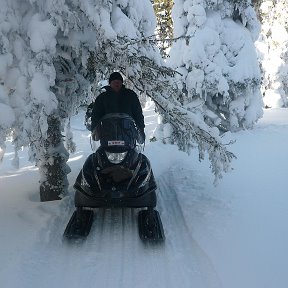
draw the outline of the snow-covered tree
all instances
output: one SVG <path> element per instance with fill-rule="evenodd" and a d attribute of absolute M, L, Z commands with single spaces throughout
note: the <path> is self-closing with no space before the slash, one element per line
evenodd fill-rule
<path fill-rule="evenodd" d="M 126 27 L 126 29 L 116 30 L 118 34 L 117 39 L 103 43 L 103 48 L 107 52 L 103 55 L 109 55 L 104 61 L 109 71 L 115 67 L 121 71 L 126 76 L 127 84 L 152 98 L 156 104 L 159 112 L 169 124 L 164 126 L 168 131 L 171 126 L 177 135 L 174 139 L 173 143 L 177 144 L 183 151 L 188 151 L 196 146 L 199 151 L 199 158 L 203 159 L 206 152 L 211 162 L 212 170 L 215 176 L 216 181 L 221 178 L 223 172 L 227 172 L 230 168 L 230 163 L 234 155 L 228 151 L 218 134 L 218 130 L 206 124 L 200 112 L 187 109 L 179 100 L 178 96 L 182 93 L 177 84 L 177 80 L 175 76 L 175 71 L 165 65 L 157 48 L 157 38 L 151 36 L 155 30 L 156 22 L 151 3 L 144 1 L 140 2 L 136 1 L 128 1 L 126 6 L 121 2 L 122 6 L 117 7 L 118 19 L 122 19 L 121 15 L 124 13 L 127 17 L 126 22 L 129 19 L 134 19 L 133 15 L 136 7 L 137 14 L 141 20 L 137 26 L 135 20 L 133 24 L 138 28 L 137 30 L 128 24 L 117 25 L 117 27 Z M 95 63 L 102 62 L 103 54 L 99 54 L 95 56 Z M 131 9 L 133 2 L 135 6 L 133 10 Z M 129 26 L 131 30 L 127 29 Z"/>
<path fill-rule="evenodd" d="M 5 138 L 10 132 L 16 152 L 23 146 L 30 146 L 30 159 L 36 162 L 40 172 L 40 195 L 42 201 L 58 199 L 61 193 L 65 193 L 68 184 L 66 176 L 70 169 L 66 164 L 69 154 L 64 146 L 62 133 L 67 119 L 72 115 L 79 104 L 87 94 L 89 82 L 84 78 L 87 74 L 87 61 L 90 50 L 94 50 L 96 45 L 95 36 L 91 37 L 94 33 L 87 15 L 81 9 L 81 4 L 72 1 L 69 5 L 63 1 L 27 1 L 14 0 L 10 1 L 1 0 L 1 14 L 0 18 L 1 48 L 1 88 L 3 92 L 0 99 L 2 108 L 1 113 L 7 125 L 2 131 L 0 140 L 3 148 Z M 67 146 L 71 151 L 75 148 L 69 137 L 68 129 Z"/>
<path fill-rule="evenodd" d="M 264 97 L 264 102 L 267 107 L 288 107 L 288 30 L 288 22 L 287 18 L 288 12 L 288 0 L 264 0 L 259 8 L 259 13 L 262 23 L 260 36 L 257 42 L 257 46 L 259 53 L 259 61 L 260 59 L 263 73 L 263 81 L 262 86 Z"/>
<path fill-rule="evenodd" d="M 5 145 L 4 141 L 9 132 L 12 137 L 16 152 L 22 146 L 30 146 L 31 160 L 35 160 L 40 171 L 41 177 L 40 195 L 42 200 L 51 200 L 58 199 L 60 194 L 65 192 L 67 185 L 66 175 L 69 170 L 66 164 L 68 153 L 64 146 L 62 133 L 67 120 L 87 96 L 89 84 L 87 80 L 91 75 L 96 83 L 98 74 L 109 74 L 117 65 L 110 47 L 119 47 L 123 54 L 127 39 L 133 39 L 140 36 L 151 24 L 148 17 L 143 17 L 147 4 L 136 4 L 131 1 L 64 1 L 45 0 L 25 1 L 15 0 L 9 1 L 1 0 L 1 45 L 2 49 L 1 94 L 1 140 L 2 152 Z M 73 143 L 69 140 L 68 147 L 75 150 Z M 136 47 L 131 44 L 131 49 L 138 50 L 138 43 Z M 66 139 L 71 140 L 69 129 Z M 122 43 L 117 43 L 118 38 L 123 39 Z"/>
<path fill-rule="evenodd" d="M 216 178 L 221 177 L 223 171 L 227 171 L 233 154 L 228 152 L 217 135 L 194 112 L 189 110 L 178 101 L 179 87 L 175 84 L 174 71 L 164 65 L 157 47 L 150 37 L 154 32 L 156 24 L 154 11 L 150 1 L 125 0 L 103 1 L 89 0 L 58 1 L 52 0 L 1 0 L 0 31 L 1 66 L 0 71 L 1 84 L 0 91 L 0 146 L 3 154 L 6 136 L 12 137 L 16 153 L 23 146 L 30 146 L 30 159 L 36 162 L 40 172 L 40 195 L 42 201 L 58 199 L 66 192 L 68 183 L 66 176 L 69 170 L 66 164 L 69 155 L 67 149 L 75 150 L 69 127 L 69 118 L 82 103 L 93 96 L 89 91 L 89 79 L 96 84 L 103 76 L 107 77 L 113 70 L 120 70 L 126 77 L 126 84 L 150 96 L 157 104 L 162 113 L 179 133 L 179 141 L 175 141 L 184 151 L 197 143 L 202 158 L 204 151 L 208 152 Z M 64 145 L 63 133 L 66 125 L 66 149 Z"/>
<path fill-rule="evenodd" d="M 262 116 L 262 96 L 260 92 L 260 72 L 254 42 L 257 39 L 260 27 L 250 1 L 206 0 L 176 0 L 172 13 L 174 24 L 174 38 L 181 38 L 173 44 L 170 54 L 170 64 L 182 74 L 183 82 L 181 100 L 184 106 L 191 110 L 200 109 L 204 116 L 205 122 L 212 126 L 216 125 L 223 131 L 233 131 L 244 128 L 251 128 L 256 121 Z"/>

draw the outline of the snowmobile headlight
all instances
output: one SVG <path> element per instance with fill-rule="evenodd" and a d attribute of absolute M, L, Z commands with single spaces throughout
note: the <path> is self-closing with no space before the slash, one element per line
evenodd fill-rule
<path fill-rule="evenodd" d="M 116 164 L 118 164 L 123 161 L 127 154 L 127 151 L 122 153 L 112 153 L 105 151 L 108 159 L 111 163 Z"/>

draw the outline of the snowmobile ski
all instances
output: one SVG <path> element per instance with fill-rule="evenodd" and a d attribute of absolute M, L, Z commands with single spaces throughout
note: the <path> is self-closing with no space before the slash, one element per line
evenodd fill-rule
<path fill-rule="evenodd" d="M 87 237 L 90 231 L 93 222 L 93 218 L 94 214 L 93 210 L 85 210 L 81 208 L 77 208 L 76 212 L 75 210 L 69 221 L 64 232 L 63 236 L 68 239 L 76 239 L 83 238 Z"/>
<path fill-rule="evenodd" d="M 144 241 L 161 242 L 165 241 L 165 237 L 162 222 L 158 211 L 153 209 L 149 209 L 147 210 L 141 210 L 138 215 L 138 220 L 139 234 L 140 238 Z"/>

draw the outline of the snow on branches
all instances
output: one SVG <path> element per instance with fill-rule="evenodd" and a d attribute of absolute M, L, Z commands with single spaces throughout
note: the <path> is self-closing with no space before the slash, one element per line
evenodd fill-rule
<path fill-rule="evenodd" d="M 198 6 L 192 7 L 187 6 L 187 18 L 184 13 L 181 18 L 186 24 L 191 23 L 188 34 L 179 34 L 179 29 L 185 32 L 184 26 L 175 23 L 176 35 L 193 37 L 198 32 L 205 53 L 200 49 L 193 50 L 189 43 L 193 43 L 193 39 L 181 39 L 178 54 L 184 56 L 176 72 L 165 64 L 155 43 L 148 38 L 155 33 L 156 21 L 152 5 L 149 0 L 141 1 L 136 0 L 126 1 L 121 0 L 109 1 L 84 0 L 80 1 L 30 0 L 1 0 L 0 24 L 1 58 L 0 72 L 1 82 L 0 95 L 1 111 L 10 106 L 11 115 L 0 123 L 6 130 L 1 129 L 0 142 L 2 147 L 8 132 L 12 132 L 16 151 L 22 146 L 30 146 L 31 159 L 37 162 L 40 169 L 44 199 L 48 198 L 46 188 L 50 185 L 51 191 L 62 185 L 61 192 L 65 194 L 68 153 L 64 147 L 62 133 L 69 117 L 74 114 L 82 103 L 94 97 L 89 91 L 91 83 L 96 85 L 103 76 L 107 77 L 113 70 L 120 70 L 126 77 L 127 83 L 149 96 L 154 100 L 164 120 L 173 127 L 170 142 L 177 144 L 182 150 L 188 151 L 197 145 L 201 160 L 206 152 L 211 162 L 212 170 L 218 180 L 224 172 L 228 171 L 233 155 L 221 141 L 218 129 L 215 129 L 216 118 L 220 117 L 215 102 L 206 100 L 206 105 L 202 106 L 203 99 L 211 99 L 209 92 L 216 88 L 228 102 L 227 87 L 232 87 L 226 77 L 233 68 L 227 64 L 225 74 L 216 64 L 214 58 L 221 62 L 224 58 L 217 58 L 222 44 L 228 41 L 220 41 L 218 29 L 210 42 L 196 30 L 206 25 L 209 18 L 201 1 L 196 1 Z M 188 90 L 203 91 L 203 82 L 208 90 L 199 101 L 189 101 L 195 97 Z M 227 50 L 231 55 L 229 64 L 233 62 L 243 43 L 239 47 L 235 44 L 234 50 Z M 68 121 L 67 147 L 74 150 Z M 191 76 L 191 84 L 183 82 L 187 78 L 186 65 Z M 189 61 L 189 50 L 196 57 Z M 218 1 L 207 1 L 213 6 Z M 204 56 L 198 61 L 197 54 Z M 52 168 L 54 164 L 58 165 L 57 169 Z M 212 122 L 206 120 L 214 118 Z M 215 109 L 209 108 L 215 105 Z M 226 113 L 224 108 L 222 114 Z"/>
<path fill-rule="evenodd" d="M 154 43 L 146 39 L 132 40 L 128 41 L 127 38 L 118 38 L 115 42 L 106 42 L 105 49 L 110 53 L 95 55 L 95 65 L 105 61 L 109 72 L 116 66 L 126 77 L 126 83 L 152 98 L 155 103 L 159 113 L 163 116 L 164 121 L 172 126 L 172 130 L 170 135 L 168 135 L 170 143 L 177 144 L 181 150 L 188 152 L 193 148 L 197 147 L 199 151 L 199 159 L 202 160 L 207 153 L 211 163 L 212 172 L 215 174 L 215 183 L 222 177 L 223 173 L 229 171 L 232 159 L 236 157 L 232 153 L 228 151 L 226 145 L 222 143 L 218 129 L 210 126 L 205 123 L 201 107 L 196 107 L 189 109 L 182 104 L 180 99 L 186 96 L 181 91 L 176 75 L 181 78 L 181 74 L 167 66 L 161 59 Z M 136 45 L 141 45 L 141 50 L 136 48 Z"/>
<path fill-rule="evenodd" d="M 202 101 L 203 110 L 205 114 L 205 121 L 210 125 L 216 125 L 223 131 L 233 131 L 244 128 L 252 128 L 254 124 L 262 115 L 262 97 L 260 91 L 260 71 L 253 41 L 257 39 L 259 24 L 250 1 L 218 1 L 188 0 L 183 3 L 176 0 L 172 15 L 175 23 L 175 37 L 186 37 L 172 45 L 170 55 L 170 65 L 184 76 L 182 89 L 186 92 L 182 102 L 185 107 L 197 105 Z"/>

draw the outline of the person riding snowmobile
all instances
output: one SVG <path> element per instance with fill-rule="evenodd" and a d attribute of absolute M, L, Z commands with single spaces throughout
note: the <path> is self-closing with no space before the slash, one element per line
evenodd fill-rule
<path fill-rule="evenodd" d="M 113 72 L 109 78 L 109 86 L 105 86 L 104 88 L 106 91 L 100 94 L 96 99 L 94 103 L 91 118 L 91 129 L 93 137 L 99 141 L 96 128 L 98 123 L 103 116 L 110 113 L 124 113 L 132 117 L 140 131 L 143 144 L 145 140 L 145 135 L 144 130 L 145 126 L 143 113 L 141 105 L 136 93 L 132 90 L 126 88 L 123 84 L 123 78 L 119 72 Z"/>
<path fill-rule="evenodd" d="M 65 238 L 69 239 L 85 237 L 89 234 L 95 212 L 90 208 L 132 208 L 141 209 L 138 213 L 138 219 L 139 235 L 142 240 L 161 241 L 165 239 L 164 231 L 159 213 L 155 208 L 157 203 L 156 191 L 157 187 L 150 163 L 147 157 L 137 149 L 137 143 L 142 145 L 145 141 L 144 127 L 145 128 L 143 112 L 136 93 L 124 87 L 121 73 L 115 72 L 108 77 L 110 86 L 106 86 L 106 91 L 96 98 L 93 108 L 90 123 L 88 123 L 86 114 L 86 128 L 92 132 L 92 136 L 95 141 L 100 140 L 100 146 L 86 160 L 76 179 L 74 186 L 75 190 L 74 202 L 76 209 L 70 219 L 64 232 Z"/>

